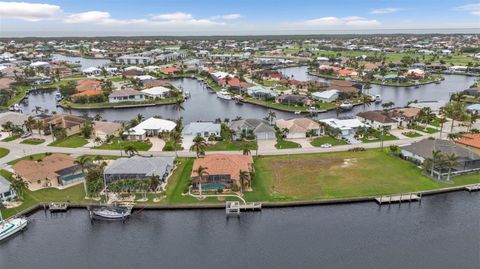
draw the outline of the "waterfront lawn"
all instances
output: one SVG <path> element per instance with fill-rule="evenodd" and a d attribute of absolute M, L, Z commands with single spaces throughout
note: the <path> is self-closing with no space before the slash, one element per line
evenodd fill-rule
<path fill-rule="evenodd" d="M 167 98 L 156 100 L 134 101 L 129 101 L 114 103 L 107 102 L 89 103 L 74 103 L 66 100 L 62 100 L 60 104 L 66 108 L 76 108 L 80 109 L 85 108 L 105 108 L 125 106 L 146 105 L 151 105 L 172 104 L 179 100 L 183 100 L 183 97 L 173 98 Z"/>
<path fill-rule="evenodd" d="M 413 138 L 422 136 L 423 135 L 419 133 L 414 131 L 410 131 L 408 132 L 404 132 L 401 134 L 407 137 Z"/>
<path fill-rule="evenodd" d="M 79 204 L 96 203 L 92 200 L 85 200 L 84 197 L 85 196 L 84 191 L 83 184 L 77 184 L 77 185 L 61 190 L 53 188 L 48 188 L 36 191 L 30 191 L 28 190 L 24 193 L 23 202 L 21 205 L 15 208 L 7 209 L 3 210 L 4 217 L 7 218 L 14 215 L 22 212 L 22 211 L 35 206 L 39 204 L 44 204 L 52 202 L 65 202 L 69 201 L 75 204 Z M 0 175 L 11 181 L 14 180 L 11 173 L 5 170 L 0 170 Z"/>
<path fill-rule="evenodd" d="M 280 149 L 288 149 L 297 148 L 301 148 L 301 145 L 295 142 L 282 139 L 283 140 L 277 141 L 276 145 L 275 143 L 275 148 Z"/>
<path fill-rule="evenodd" d="M 64 139 L 60 140 L 56 140 L 48 145 L 49 146 L 61 147 L 74 148 L 78 148 L 83 146 L 87 144 L 88 142 L 85 138 L 79 135 L 73 135 L 68 137 L 67 137 Z"/>
<path fill-rule="evenodd" d="M 339 139 L 329 136 L 321 136 L 315 138 L 311 141 L 311 145 L 315 147 L 319 147 L 324 144 L 330 144 L 333 146 L 344 145 L 348 144 L 345 140 Z"/>
<path fill-rule="evenodd" d="M 44 143 L 45 141 L 44 139 L 36 138 L 28 138 L 30 139 L 26 139 L 20 142 L 21 144 L 38 145 Z"/>
<path fill-rule="evenodd" d="M 8 149 L 4 148 L 0 148 L 0 158 L 2 158 L 8 155 L 10 151 Z"/>
<path fill-rule="evenodd" d="M 430 179 L 422 175 L 421 170 L 412 163 L 398 158 L 380 150 L 370 150 L 362 152 L 344 152 L 287 156 L 257 157 L 255 164 L 255 176 L 253 182 L 254 191 L 245 196 L 256 201 L 280 201 L 313 200 L 338 198 L 361 197 L 412 192 L 453 186 L 451 184 L 441 183 Z M 452 178 L 455 182 L 454 186 L 480 182 L 480 176 L 475 174 Z"/>
<path fill-rule="evenodd" d="M 19 138 L 21 136 L 19 135 L 12 135 L 8 137 L 1 140 L 3 142 L 10 142 L 15 140 Z"/>
<path fill-rule="evenodd" d="M 93 148 L 93 149 L 114 150 L 123 150 L 128 147 L 130 146 L 134 147 L 137 151 L 147 151 L 153 146 L 151 145 L 153 144 L 142 141 L 128 140 L 122 140 L 121 138 L 115 137 L 117 138 L 112 139 L 111 143 L 105 143 L 99 146 Z"/>

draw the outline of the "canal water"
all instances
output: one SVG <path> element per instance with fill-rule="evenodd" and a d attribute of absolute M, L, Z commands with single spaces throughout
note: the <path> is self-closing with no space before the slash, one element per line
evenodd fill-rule
<path fill-rule="evenodd" d="M 143 211 L 135 215 L 125 223 L 117 222 L 98 222 L 91 224 L 86 210 L 75 210 L 53 216 L 40 211 L 30 216 L 33 221 L 26 232 L 0 244 L 0 268 L 30 269 L 57 268 L 81 269 L 92 268 L 293 268 L 480 268 L 480 193 L 457 192 L 426 197 L 419 203 L 379 206 L 372 202 L 354 204 L 268 209 L 259 212 L 243 214 L 240 218 L 226 218 L 223 210 Z"/>
<path fill-rule="evenodd" d="M 175 86 L 180 87 L 191 93 L 191 97 L 183 104 L 184 110 L 177 111 L 174 105 L 168 105 L 149 107 L 114 109 L 98 109 L 65 111 L 56 106 L 54 91 L 28 96 L 27 101 L 22 104 L 22 110 L 29 113 L 37 106 L 60 113 L 70 113 L 80 115 L 94 116 L 99 113 L 104 119 L 112 121 L 126 121 L 133 118 L 139 113 L 146 117 L 157 116 L 167 119 L 175 119 L 182 116 L 186 123 L 200 120 L 205 121 L 210 120 L 241 117 L 245 118 L 249 117 L 262 118 L 268 114 L 269 109 L 255 105 L 247 104 L 239 105 L 234 102 L 221 99 L 207 89 L 203 83 L 191 78 L 187 78 L 171 81 Z M 409 100 L 430 101 L 448 100 L 451 93 L 466 89 L 474 82 L 476 78 L 456 75 L 446 75 L 445 80 L 438 84 L 423 85 L 418 88 L 412 87 L 393 87 L 373 85 L 370 94 L 380 94 L 384 101 L 392 101 L 398 106 L 405 106 Z M 308 75 L 306 67 L 293 67 L 279 70 L 285 74 L 299 80 L 306 80 L 310 79 L 325 80 L 321 78 Z M 359 106 L 346 113 L 341 113 L 340 117 L 352 117 L 365 109 L 381 109 L 381 104 L 372 104 L 368 107 Z M 299 116 L 289 112 L 275 111 L 278 119 L 282 118 L 287 119 Z M 336 112 L 318 113 L 318 118 L 322 119 L 336 117 Z"/>
<path fill-rule="evenodd" d="M 80 68 L 83 69 L 91 67 L 97 67 L 99 68 L 107 65 L 111 62 L 110 61 L 109 59 L 103 59 L 89 58 L 77 57 L 67 56 L 59 54 L 53 54 L 52 56 L 52 60 L 55 60 L 64 61 L 68 63 L 74 64 L 76 63 L 80 64 Z"/>

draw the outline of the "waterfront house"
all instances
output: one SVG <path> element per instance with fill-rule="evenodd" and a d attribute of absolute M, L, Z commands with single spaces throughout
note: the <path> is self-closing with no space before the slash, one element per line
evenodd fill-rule
<path fill-rule="evenodd" d="M 480 86 L 476 86 L 478 87 L 474 87 L 464 90 L 463 92 L 464 94 L 476 97 L 480 97 Z"/>
<path fill-rule="evenodd" d="M 309 106 L 314 105 L 314 102 L 305 95 L 297 94 L 285 94 L 278 97 L 277 96 L 276 102 L 293 106 L 301 105 L 299 106 Z"/>
<path fill-rule="evenodd" d="M 152 157 L 134 156 L 129 158 L 120 158 L 111 162 L 104 170 L 104 178 L 107 184 L 120 180 L 128 179 L 145 180 L 155 175 L 160 177 L 161 183 L 165 183 L 168 177 L 174 169 L 174 157 Z"/>
<path fill-rule="evenodd" d="M 100 90 L 101 88 L 101 81 L 90 79 L 83 79 L 85 80 L 81 80 L 77 81 L 76 86 L 76 91 L 78 92 L 82 92 L 90 90 Z"/>
<path fill-rule="evenodd" d="M 120 123 L 104 121 L 94 121 L 93 130 L 94 128 L 93 133 L 95 137 L 99 137 L 100 139 L 105 140 L 108 136 L 112 135 L 116 136 L 120 131 L 122 129 L 122 125 Z"/>
<path fill-rule="evenodd" d="M 149 137 L 156 136 L 160 133 L 165 131 L 166 132 L 171 132 L 175 128 L 176 124 L 175 122 L 167 120 L 151 117 L 142 122 L 141 123 L 125 132 L 124 131 L 124 135 L 127 139 L 134 140 L 143 140 Z"/>
<path fill-rule="evenodd" d="M 250 118 L 248 119 L 244 119 L 233 121 L 229 124 L 229 128 L 233 131 L 233 139 L 238 140 L 245 136 L 248 139 L 267 140 L 276 139 L 275 133 L 275 129 L 269 125 L 268 121 L 261 119 Z M 251 135 L 253 137 L 248 137 Z"/>
<path fill-rule="evenodd" d="M 317 136 L 320 134 L 320 124 L 310 119 L 306 118 L 296 118 L 288 120 L 281 119 L 276 121 L 275 124 L 282 131 L 286 130 L 286 138 L 292 139 L 297 138 L 305 138 L 309 134 Z"/>
<path fill-rule="evenodd" d="M 38 161 L 32 160 L 21 160 L 12 166 L 15 176 L 27 181 L 29 190 L 36 190 L 49 187 L 61 188 L 69 186 L 84 179 L 81 167 L 75 163 L 75 158 L 68 155 L 55 153 L 47 156 Z"/>
<path fill-rule="evenodd" d="M 312 93 L 312 98 L 315 100 L 323 102 L 327 102 L 327 103 L 336 101 L 338 99 L 339 95 L 338 90 L 334 89 L 333 90 L 329 90 L 318 92 L 316 92 Z"/>
<path fill-rule="evenodd" d="M 6 179 L 2 176 L 0 174 L 0 202 L 5 202 L 10 201 L 16 198 L 16 194 L 15 190 L 11 187 L 11 183 Z"/>
<path fill-rule="evenodd" d="M 82 73 L 87 76 L 93 76 L 98 75 L 103 71 L 99 68 L 95 67 L 88 67 L 90 68 L 82 69 Z"/>
<path fill-rule="evenodd" d="M 332 128 L 340 130 L 340 136 L 343 137 L 349 137 L 354 135 L 358 129 L 362 127 L 366 127 L 367 125 L 363 123 L 358 119 L 357 118 L 351 119 L 344 119 L 328 118 L 330 119 L 326 119 L 320 120 L 320 121 Z"/>
<path fill-rule="evenodd" d="M 153 80 L 144 81 L 143 83 L 143 85 L 147 90 L 147 88 L 160 87 L 158 86 L 167 87 L 172 85 L 168 82 L 169 81 L 164 80 L 155 79 Z"/>
<path fill-rule="evenodd" d="M 474 104 L 467 106 L 466 109 L 470 111 L 480 113 L 480 104 Z"/>
<path fill-rule="evenodd" d="M 357 119 L 366 124 L 367 124 L 376 129 L 386 128 L 389 130 L 393 130 L 398 128 L 398 122 L 394 119 L 391 117 L 390 113 L 383 111 L 364 111 L 366 112 L 361 112 L 357 114 Z"/>
<path fill-rule="evenodd" d="M 169 96 L 171 89 L 161 86 L 156 86 L 158 87 L 154 87 L 142 90 L 141 93 L 142 93 L 146 96 L 145 97 L 153 99 L 163 99 Z"/>
<path fill-rule="evenodd" d="M 83 118 L 78 116 L 65 114 L 56 114 L 58 115 L 53 115 L 48 117 L 44 119 L 44 126 L 46 126 L 52 130 L 56 127 L 62 128 L 66 130 L 67 137 L 68 136 L 69 136 L 79 133 L 81 129 L 86 121 L 87 120 Z"/>
<path fill-rule="evenodd" d="M 261 99 L 269 98 L 278 96 L 278 92 L 275 92 L 277 91 L 258 85 L 254 85 L 256 86 L 249 87 L 247 90 L 248 95 L 249 95 L 256 98 Z"/>
<path fill-rule="evenodd" d="M 221 124 L 210 122 L 192 122 L 188 124 L 187 124 L 183 130 L 183 134 L 185 139 L 185 136 L 189 136 L 193 137 L 200 136 L 207 138 L 211 136 L 219 137 L 221 134 Z"/>
<path fill-rule="evenodd" d="M 172 67 L 167 67 L 165 68 L 160 68 L 160 72 L 167 75 L 171 75 L 180 73 L 181 71 L 180 69 Z"/>
<path fill-rule="evenodd" d="M 130 89 L 119 89 L 121 90 L 116 90 L 112 91 L 108 97 L 109 101 L 109 103 L 130 102 L 140 102 L 145 101 L 145 95 L 142 93 L 136 90 Z"/>
<path fill-rule="evenodd" d="M 423 139 L 423 140 L 401 147 L 401 152 L 404 157 L 405 158 L 421 165 L 425 160 L 432 160 L 433 156 L 433 150 L 437 150 L 444 154 L 455 154 L 458 158 L 457 160 L 458 164 L 454 167 L 453 171 L 462 171 L 476 169 L 480 169 L 480 156 L 471 150 L 456 144 L 452 141 L 435 139 Z"/>
<path fill-rule="evenodd" d="M 235 185 L 236 189 L 240 189 L 240 172 L 243 171 L 250 173 L 254 171 L 253 163 L 253 159 L 251 155 L 229 154 L 214 154 L 210 155 L 207 155 L 201 158 L 195 159 L 192 170 L 191 178 L 193 187 L 194 189 L 198 189 L 200 180 L 200 176 L 195 171 L 201 166 L 207 169 L 207 174 L 202 177 L 202 190 L 206 191 L 211 190 L 215 191 L 218 190 L 232 189 Z"/>
<path fill-rule="evenodd" d="M 28 119 L 28 115 L 20 113 L 7 111 L 5 112 L 0 113 L 0 127 L 8 122 L 11 122 L 13 126 L 20 128 L 23 128 L 25 121 Z"/>
<path fill-rule="evenodd" d="M 454 140 L 457 144 L 460 144 L 468 148 L 470 148 L 475 149 L 478 153 L 480 149 L 480 134 L 463 134 L 462 137 L 459 138 Z"/>

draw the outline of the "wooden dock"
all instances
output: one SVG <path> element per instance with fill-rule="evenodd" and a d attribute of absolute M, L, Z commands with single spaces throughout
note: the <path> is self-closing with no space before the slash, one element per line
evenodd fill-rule
<path fill-rule="evenodd" d="M 238 201 L 228 201 L 226 202 L 226 206 L 225 208 L 227 217 L 233 215 L 239 216 L 241 211 L 257 211 L 261 210 L 263 204 L 259 203 L 246 203 L 242 204 Z"/>
<path fill-rule="evenodd" d="M 421 200 L 421 194 L 409 193 L 407 194 L 391 195 L 376 197 L 375 199 L 379 205 L 386 204 L 396 203 L 409 202 L 416 202 Z"/>
<path fill-rule="evenodd" d="M 51 213 L 59 212 L 63 212 L 68 211 L 69 205 L 69 203 L 50 203 L 48 207 L 48 208 Z"/>
<path fill-rule="evenodd" d="M 470 192 L 475 191 L 480 191 L 480 184 L 472 184 L 474 185 L 465 186 L 465 189 Z"/>

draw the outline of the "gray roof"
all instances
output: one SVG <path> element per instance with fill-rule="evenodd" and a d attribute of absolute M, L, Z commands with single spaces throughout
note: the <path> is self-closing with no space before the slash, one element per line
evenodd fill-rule
<path fill-rule="evenodd" d="M 121 158 L 114 161 L 106 168 L 104 173 L 107 175 L 118 174 L 141 174 L 146 176 L 150 176 L 155 175 L 162 176 L 169 170 L 173 167 L 174 157 L 150 157 L 135 156 L 128 158 Z"/>
<path fill-rule="evenodd" d="M 0 124 L 2 125 L 9 121 L 13 123 L 11 124 L 18 126 L 22 126 L 24 123 L 28 118 L 28 116 L 24 114 L 20 113 L 12 112 L 7 111 L 9 112 L 6 112 L 0 113 Z"/>
<path fill-rule="evenodd" d="M 443 140 L 435 139 L 437 140 L 429 139 L 425 139 L 420 141 L 406 146 L 402 146 L 401 149 L 412 153 L 423 158 L 428 159 L 432 159 L 432 151 L 435 149 L 440 151 L 444 154 L 449 154 L 453 153 L 458 156 L 460 160 L 480 160 L 480 156 L 475 153 L 474 152 L 447 140 Z"/>
<path fill-rule="evenodd" d="M 123 89 L 119 90 L 113 90 L 109 96 L 110 97 L 123 97 L 139 95 L 143 95 L 142 93 L 136 90 L 130 89 Z"/>
<path fill-rule="evenodd" d="M 221 124 L 210 122 L 193 122 L 187 125 L 186 125 L 183 131 L 184 134 L 189 135 L 193 135 L 199 133 L 207 132 L 214 133 L 220 133 L 221 129 Z"/>
<path fill-rule="evenodd" d="M 271 126 L 269 125 L 268 121 L 261 119 L 257 119 L 252 118 L 248 119 L 244 119 L 230 122 L 230 128 L 235 131 L 239 131 L 243 129 L 253 130 L 254 133 L 261 132 L 275 132 L 275 129 Z"/>
<path fill-rule="evenodd" d="M 0 193 L 4 193 L 10 190 L 11 183 L 6 179 L 2 176 L 0 176 Z"/>

